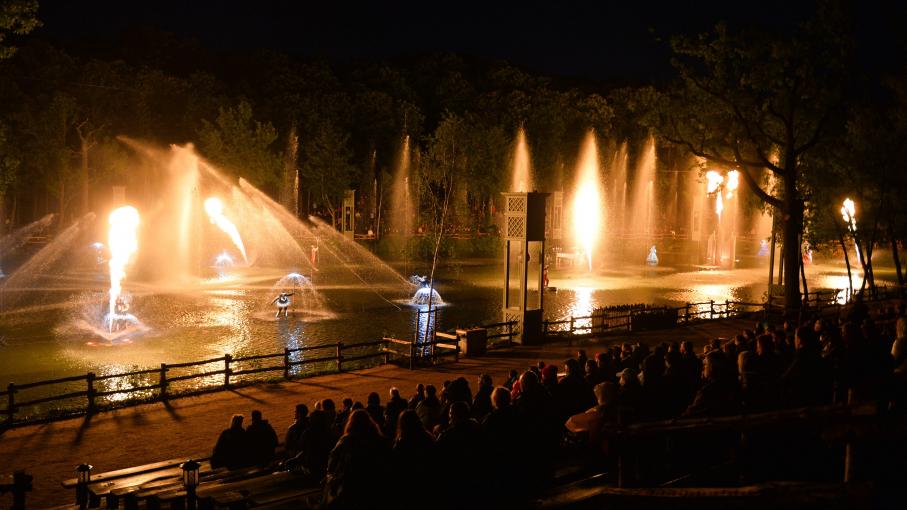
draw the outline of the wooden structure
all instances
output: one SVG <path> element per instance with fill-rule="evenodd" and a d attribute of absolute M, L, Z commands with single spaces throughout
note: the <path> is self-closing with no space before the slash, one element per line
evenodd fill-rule
<path fill-rule="evenodd" d="M 546 215 L 548 193 L 528 192 L 504 192 L 504 225 L 505 259 L 503 297 L 503 322 L 515 321 L 519 323 L 517 342 L 525 344 L 538 343 L 542 341 L 543 292 Z M 512 272 L 517 275 L 517 289 L 512 289 Z"/>
<path fill-rule="evenodd" d="M 344 236 L 353 239 L 355 231 L 355 190 L 345 190 L 344 197 L 342 202 L 341 219 L 341 230 Z"/>

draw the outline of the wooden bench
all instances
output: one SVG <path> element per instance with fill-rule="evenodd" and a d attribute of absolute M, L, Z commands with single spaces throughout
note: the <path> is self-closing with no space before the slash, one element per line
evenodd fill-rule
<path fill-rule="evenodd" d="M 181 480 L 182 472 L 179 466 L 190 457 L 182 457 L 163 461 L 106 472 L 93 476 L 87 486 L 90 507 L 100 507 L 103 499 L 106 508 L 119 508 L 119 497 L 117 493 L 127 488 L 162 480 Z M 206 454 L 190 458 L 201 459 L 203 467 L 200 471 L 200 475 L 211 470 L 210 463 L 206 461 Z M 78 489 L 78 479 L 72 478 L 62 482 L 63 487 L 69 489 Z"/>
<path fill-rule="evenodd" d="M 10 475 L 0 475 L 0 494 L 4 494 L 8 492 L 12 494 L 12 505 L 9 507 L 13 510 L 25 510 L 26 506 L 26 493 L 32 490 L 32 476 L 26 474 L 22 471 L 17 471 Z"/>

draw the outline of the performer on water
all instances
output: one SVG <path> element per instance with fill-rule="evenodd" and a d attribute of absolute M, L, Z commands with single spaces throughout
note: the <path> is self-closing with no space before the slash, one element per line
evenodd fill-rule
<path fill-rule="evenodd" d="M 286 319 L 288 315 L 288 309 L 292 303 L 290 296 L 294 295 L 294 293 L 289 293 L 281 292 L 278 297 L 271 302 L 277 306 L 277 311 L 275 314 L 275 318 L 279 317 L 282 311 Z"/>

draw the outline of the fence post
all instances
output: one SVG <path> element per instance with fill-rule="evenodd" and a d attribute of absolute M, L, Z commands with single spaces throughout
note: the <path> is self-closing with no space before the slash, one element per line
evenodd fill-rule
<path fill-rule="evenodd" d="M 87 397 L 88 403 L 87 412 L 89 415 L 94 414 L 96 409 L 94 381 L 96 376 L 93 372 L 89 372 L 86 377 L 87 389 Z"/>
<path fill-rule="evenodd" d="M 684 323 L 688 323 L 689 322 L 689 318 L 690 312 L 689 313 L 690 308 L 690 304 L 686 302 L 684 310 Z"/>
<path fill-rule="evenodd" d="M 284 352 L 284 378 L 289 380 L 290 376 L 290 351 L 288 347 L 285 347 Z"/>
<path fill-rule="evenodd" d="M 336 342 L 336 355 L 337 371 L 340 372 L 342 371 L 342 354 L 343 342 Z"/>
<path fill-rule="evenodd" d="M 230 365 L 233 357 L 229 354 L 225 354 L 224 359 L 225 366 L 224 379 L 224 387 L 227 388 L 230 386 L 230 377 L 232 371 Z"/>
<path fill-rule="evenodd" d="M 15 510 L 26 510 L 26 492 L 31 491 L 32 489 L 32 476 L 27 474 L 23 471 L 14 471 L 12 489 L 13 498 L 12 509 Z"/>
<path fill-rule="evenodd" d="M 730 301 L 728 300 L 726 300 L 725 305 L 725 318 L 730 318 Z"/>
<path fill-rule="evenodd" d="M 167 400 L 168 386 L 167 375 L 167 367 L 166 363 L 161 363 L 159 375 L 160 393 L 160 400 Z"/>
<path fill-rule="evenodd" d="M 412 370 L 414 369 L 414 363 L 416 352 L 416 345 L 413 341 L 410 345 L 409 367 L 411 371 Z"/>
<path fill-rule="evenodd" d="M 382 347 L 384 351 L 384 364 L 389 364 L 390 362 L 390 352 L 388 348 L 388 344 L 390 344 L 386 341 L 388 340 L 382 339 Z"/>
<path fill-rule="evenodd" d="M 572 335 L 574 332 L 574 318 L 571 314 L 569 325 L 569 333 Z"/>
<path fill-rule="evenodd" d="M 7 422 L 12 423 L 14 419 L 15 407 L 15 399 L 14 395 L 16 390 L 14 383 L 10 382 L 7 388 L 8 392 L 7 417 Z"/>
<path fill-rule="evenodd" d="M 710 300 L 710 319 L 713 319 L 714 317 L 714 300 Z"/>

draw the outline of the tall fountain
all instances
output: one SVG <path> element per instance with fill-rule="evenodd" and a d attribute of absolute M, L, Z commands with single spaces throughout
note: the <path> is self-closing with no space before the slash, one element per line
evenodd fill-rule
<path fill-rule="evenodd" d="M 650 135 L 638 160 L 632 187 L 632 200 L 629 211 L 629 219 L 627 223 L 629 228 L 629 234 L 642 237 L 647 239 L 655 232 L 655 208 L 656 200 L 654 186 L 656 163 L 656 150 L 654 137 Z"/>
<path fill-rule="evenodd" d="M 521 192 L 533 191 L 534 187 L 532 175 L 529 150 L 524 128 L 520 127 L 518 130 L 514 145 L 512 161 L 512 179 L 510 187 L 510 191 Z"/>
<path fill-rule="evenodd" d="M 603 193 L 600 174 L 598 149 L 594 133 L 590 131 L 585 138 L 577 164 L 575 189 L 573 195 L 573 224 L 574 238 L 577 245 L 582 247 L 585 260 L 589 271 L 593 270 L 593 255 L 597 247 L 604 225 L 604 206 L 602 198 Z"/>
<path fill-rule="evenodd" d="M 389 232 L 407 237 L 413 234 L 413 217 L 414 213 L 413 202 L 413 193 L 411 179 L 411 157 L 410 138 L 407 134 L 403 140 L 400 154 L 392 181 L 389 212 Z"/>

